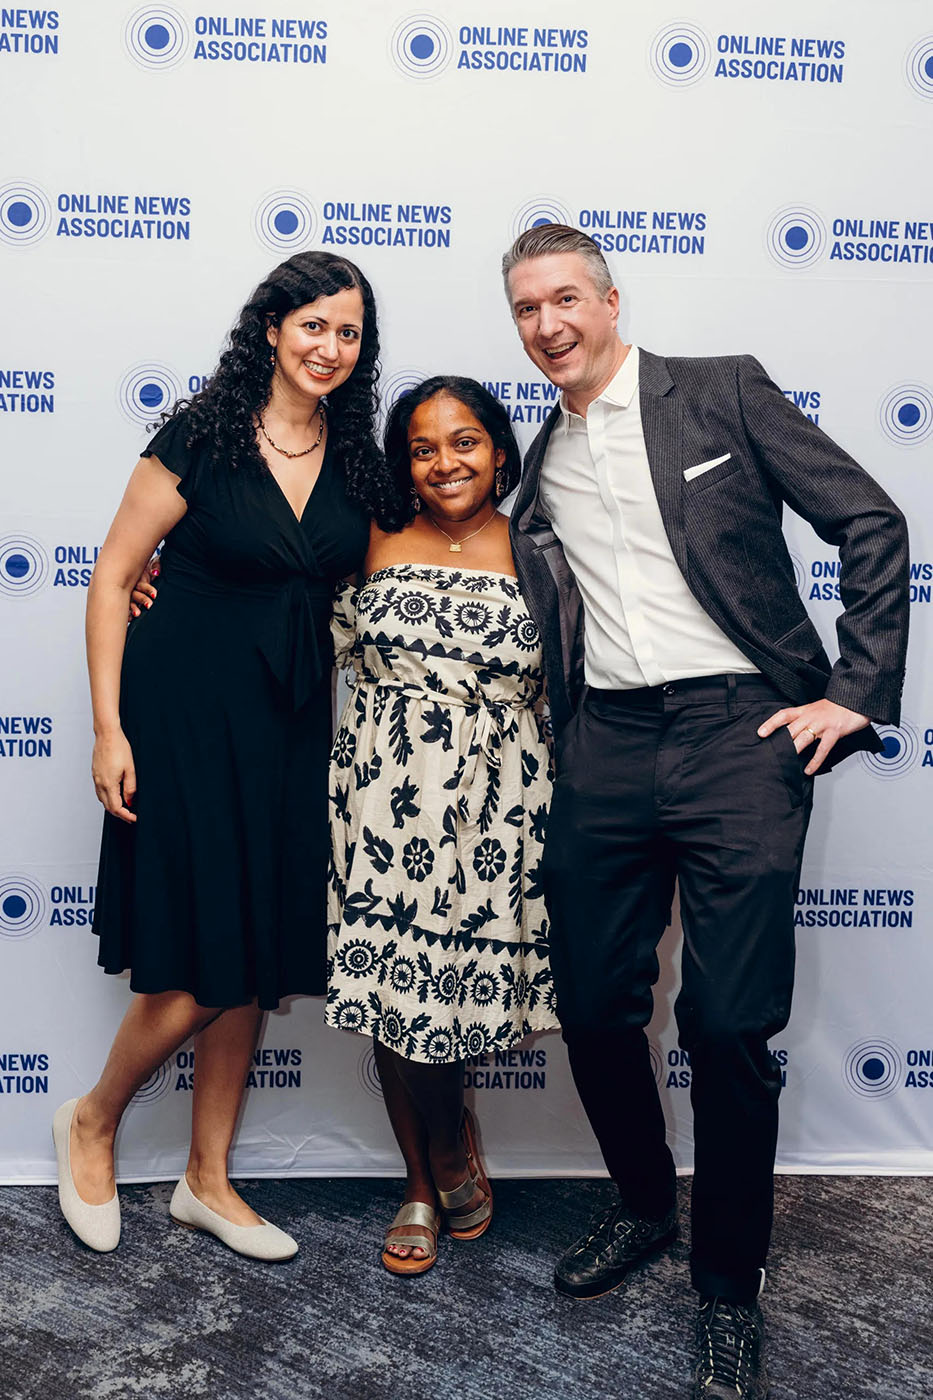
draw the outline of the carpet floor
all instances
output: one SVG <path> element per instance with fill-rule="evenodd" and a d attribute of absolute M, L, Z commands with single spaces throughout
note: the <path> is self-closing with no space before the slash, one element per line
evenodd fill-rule
<path fill-rule="evenodd" d="M 60 1217 L 52 1188 L 0 1188 L 0 1400 L 442 1400 L 688 1400 L 694 1308 L 683 1241 L 611 1295 L 584 1305 L 559 1297 L 550 1285 L 553 1262 L 611 1191 L 600 1181 L 500 1181 L 496 1186 L 496 1218 L 488 1234 L 467 1244 L 442 1237 L 438 1262 L 426 1276 L 390 1277 L 378 1262 L 378 1242 L 400 1199 L 398 1183 L 385 1180 L 300 1180 L 248 1182 L 243 1192 L 257 1211 L 297 1236 L 302 1247 L 297 1259 L 275 1267 L 246 1261 L 205 1235 L 178 1228 L 167 1219 L 172 1184 L 121 1188 L 124 1233 L 118 1252 L 99 1257 L 76 1242 Z M 930 1243 L 933 1223 L 930 1182 L 924 1178 L 826 1178 L 778 1177 L 776 1227 L 764 1305 L 773 1400 L 933 1400 L 933 1339 Z M 680 1182 L 685 1219 L 690 1183 Z"/>

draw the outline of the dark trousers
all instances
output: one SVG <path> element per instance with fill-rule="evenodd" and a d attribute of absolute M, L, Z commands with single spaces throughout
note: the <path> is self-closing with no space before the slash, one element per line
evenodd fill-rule
<path fill-rule="evenodd" d="M 544 857 L 544 884 L 551 921 L 551 957 L 560 1017 L 575 1083 L 612 1177 L 626 1202 L 640 1214 L 657 1219 L 673 1205 L 675 1175 L 644 1027 L 651 1017 L 658 966 L 656 947 L 669 920 L 676 878 L 684 933 L 681 991 L 674 1006 L 681 1046 L 691 1055 L 695 1153 L 691 1264 L 692 1283 L 699 1291 L 745 1303 L 757 1295 L 771 1230 L 780 1073 L 766 1044 L 789 1020 L 794 968 L 793 913 L 813 786 L 785 728 L 762 741 L 757 726 L 784 702 L 762 677 L 715 676 L 633 691 L 586 691 L 581 707 L 558 741 L 558 768 Z"/>

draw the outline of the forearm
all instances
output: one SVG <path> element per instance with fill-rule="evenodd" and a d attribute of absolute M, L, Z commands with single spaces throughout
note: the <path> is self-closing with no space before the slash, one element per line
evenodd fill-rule
<path fill-rule="evenodd" d="M 105 576 L 100 578 L 95 570 L 89 587 L 86 620 L 86 643 L 94 732 L 98 738 L 120 731 L 120 681 L 131 585 Z"/>

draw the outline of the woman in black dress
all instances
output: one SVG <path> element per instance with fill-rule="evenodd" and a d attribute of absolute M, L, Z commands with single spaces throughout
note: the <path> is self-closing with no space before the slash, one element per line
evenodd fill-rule
<path fill-rule="evenodd" d="M 191 1155 L 170 1207 L 175 1220 L 212 1232 L 240 1252 L 263 1258 L 288 1258 L 296 1243 L 250 1210 L 226 1180 L 227 1157 L 263 1010 L 276 1007 L 281 996 L 324 991 L 328 757 L 331 740 L 331 601 L 335 582 L 357 566 L 366 549 L 370 517 L 383 515 L 392 494 L 373 435 L 378 338 L 372 289 L 354 264 L 328 254 L 303 252 L 276 269 L 249 298 L 211 381 L 189 404 L 179 405 L 142 454 L 100 555 L 89 592 L 87 634 L 95 733 L 93 773 L 97 794 L 106 809 L 96 907 L 101 965 L 112 974 L 131 968 L 132 1000 L 96 1088 L 59 1108 L 54 1121 L 62 1210 L 75 1233 L 98 1251 L 116 1247 L 120 1224 L 112 1145 L 122 1113 L 138 1087 L 190 1035 L 196 1038 Z M 130 589 L 158 541 L 164 538 L 159 605 L 125 627 Z"/>

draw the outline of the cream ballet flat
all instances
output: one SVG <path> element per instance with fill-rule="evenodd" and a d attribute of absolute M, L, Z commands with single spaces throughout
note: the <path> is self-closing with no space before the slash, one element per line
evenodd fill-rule
<path fill-rule="evenodd" d="M 110 1201 L 101 1205 L 93 1205 L 86 1202 L 79 1196 L 73 1180 L 70 1161 L 70 1146 L 71 1126 L 78 1099 L 73 1098 L 60 1106 L 53 1117 L 52 1132 L 58 1167 L 58 1192 L 61 1211 L 70 1228 L 83 1243 L 97 1252 L 110 1252 L 116 1248 L 120 1240 L 121 1220 L 119 1200 L 116 1191 Z"/>
<path fill-rule="evenodd" d="M 252 1258 L 269 1262 L 283 1261 L 292 1258 L 298 1252 L 298 1244 L 291 1236 L 265 1220 L 260 1226 L 244 1227 L 231 1222 L 202 1203 L 193 1193 L 184 1174 L 176 1186 L 170 1205 L 170 1216 L 175 1223 L 212 1234 L 237 1253 Z"/>

